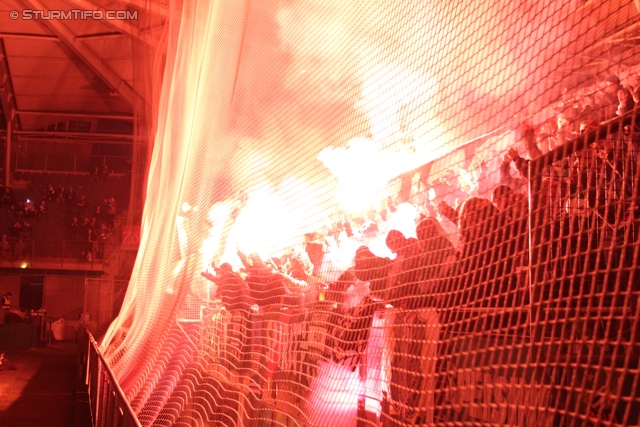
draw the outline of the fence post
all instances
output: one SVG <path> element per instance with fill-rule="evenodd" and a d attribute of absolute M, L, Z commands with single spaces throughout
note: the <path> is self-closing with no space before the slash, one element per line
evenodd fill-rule
<path fill-rule="evenodd" d="M 88 363 L 89 369 L 89 401 L 92 414 L 93 425 L 97 427 L 112 427 L 119 426 L 142 427 L 136 415 L 119 385 L 113 373 L 110 369 L 97 347 L 95 340 L 92 335 L 88 331 L 89 343 L 89 359 Z"/>
<path fill-rule="evenodd" d="M 113 304 L 114 298 L 115 284 L 115 280 L 112 280 L 111 283 L 110 296 L 109 315 L 109 321 L 111 322 L 113 319 Z"/>

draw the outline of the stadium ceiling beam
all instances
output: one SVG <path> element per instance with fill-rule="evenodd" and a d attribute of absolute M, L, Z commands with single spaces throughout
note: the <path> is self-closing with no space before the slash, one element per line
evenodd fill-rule
<path fill-rule="evenodd" d="M 117 19 L 107 19 L 100 21 L 103 23 L 123 34 L 127 35 L 134 40 L 142 43 L 149 44 L 141 38 L 139 28 L 129 21 Z M 75 6 L 88 11 L 100 11 L 104 13 L 107 9 L 101 7 L 92 1 L 90 0 L 64 0 L 67 4 Z"/>
<path fill-rule="evenodd" d="M 70 141 L 73 137 L 90 138 L 104 138 L 116 140 L 117 139 L 126 140 L 130 140 L 134 139 L 134 135 L 129 134 L 111 133 L 80 132 L 49 131 L 43 130 L 21 130 L 12 132 L 15 135 L 22 135 L 26 137 L 30 136 L 34 137 L 41 136 L 68 137 Z M 64 141 L 60 137 L 57 141 Z"/>
<path fill-rule="evenodd" d="M 43 41 L 46 40 L 53 41 L 57 41 L 57 37 L 51 35 L 37 34 L 26 33 L 4 32 L 0 32 L 0 38 L 4 38 L 27 39 Z"/>
<path fill-rule="evenodd" d="M 153 0 L 114 0 L 120 4 L 132 6 L 141 10 L 143 10 L 153 14 L 158 15 L 165 17 L 169 16 L 169 9 L 167 6 L 161 5 L 156 2 L 153 2 Z"/>
<path fill-rule="evenodd" d="M 74 40 L 75 36 L 69 28 L 65 26 L 61 20 L 38 20 L 38 22 L 52 32 L 68 50 L 79 59 L 115 93 L 119 94 L 126 103 L 132 108 L 135 103 L 137 96 L 131 87 L 116 73 L 111 69 L 92 51 L 83 44 Z M 49 10 L 40 0 L 19 0 L 25 7 L 25 9 L 40 10 Z"/>
<path fill-rule="evenodd" d="M 113 114 L 91 113 L 72 112 L 64 111 L 56 111 L 34 110 L 16 110 L 15 112 L 17 116 L 27 115 L 44 116 L 66 117 L 77 118 L 96 118 L 115 119 L 122 120 L 131 121 L 135 118 L 131 115 L 125 114 Z"/>
<path fill-rule="evenodd" d="M 15 95 L 12 83 L 5 49 L 3 40 L 0 38 L 0 101 L 6 122 L 10 126 L 16 114 L 17 106 L 16 108 Z"/>
<path fill-rule="evenodd" d="M 636 33 L 640 28 L 640 22 L 636 22 L 597 42 L 588 47 L 581 52 L 581 55 L 589 55 L 593 52 L 599 49 L 603 49 L 605 51 L 608 49 L 610 44 L 615 44 L 620 42 L 620 40 L 626 40 L 637 35 Z"/>

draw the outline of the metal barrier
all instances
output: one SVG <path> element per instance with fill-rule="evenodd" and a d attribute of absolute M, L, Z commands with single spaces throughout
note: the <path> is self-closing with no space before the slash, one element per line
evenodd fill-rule
<path fill-rule="evenodd" d="M 0 263 L 7 264 L 16 264 L 15 266 L 24 268 L 24 263 L 31 267 L 34 267 L 33 262 L 50 263 L 64 268 L 65 264 L 73 263 L 74 268 L 78 262 L 88 265 L 92 270 L 95 264 L 101 264 L 103 257 L 99 259 L 99 244 L 95 242 L 64 240 L 45 240 L 29 238 L 22 239 L 20 243 L 17 238 L 8 238 L 6 246 L 1 248 L 0 253 Z"/>
<path fill-rule="evenodd" d="M 88 333 L 88 346 L 86 380 L 88 387 L 89 400 L 92 419 L 94 427 L 141 427 L 141 425 L 129 404 L 114 375 L 97 348 L 97 344 L 92 335 Z"/>

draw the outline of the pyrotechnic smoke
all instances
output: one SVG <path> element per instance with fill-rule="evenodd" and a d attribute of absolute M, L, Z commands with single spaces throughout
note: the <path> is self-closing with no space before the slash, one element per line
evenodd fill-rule
<path fill-rule="evenodd" d="M 299 239 L 303 233 L 320 228 L 323 220 L 337 210 L 365 211 L 384 196 L 383 191 L 388 180 L 434 159 L 467 140 L 526 115 L 534 101 L 548 91 L 549 83 L 532 80 L 530 59 L 555 56 L 564 43 L 560 40 L 542 42 L 528 37 L 536 25 L 561 27 L 557 14 L 542 19 L 537 5 L 492 3 L 474 4 L 431 2 L 404 3 L 401 9 L 385 2 L 357 2 L 307 0 L 287 3 L 265 2 L 250 9 L 234 96 L 233 135 L 227 141 L 235 150 L 222 170 L 230 192 L 249 189 L 250 206 L 261 205 L 261 216 L 242 214 L 236 226 L 263 223 L 279 229 L 287 242 Z M 284 200 L 276 192 L 285 179 L 297 180 L 296 192 Z M 272 220 L 283 213 L 283 202 L 290 220 L 287 232 Z M 257 234 L 236 230 L 235 235 Z"/>
<path fill-rule="evenodd" d="M 362 114 L 367 121 L 354 140 L 335 133 L 318 157 L 340 182 L 340 202 L 346 210 L 361 209 L 374 202 L 388 180 L 429 161 L 470 139 L 503 126 L 512 126 L 533 111 L 538 111 L 560 92 L 541 74 L 538 60 L 555 63 L 567 53 L 559 51 L 570 43 L 572 33 L 564 30 L 563 12 L 569 7 L 561 1 L 554 2 L 551 14 L 548 6 L 530 5 L 525 2 L 487 2 L 472 5 L 461 2 L 405 2 L 401 8 L 386 2 L 309 1 L 294 2 L 279 9 L 277 16 L 281 44 L 292 57 L 283 86 L 301 97 L 307 96 L 316 103 L 346 102 Z M 563 36 L 551 41 L 552 29 Z M 543 39 L 531 38 L 536 34 L 545 34 Z"/>

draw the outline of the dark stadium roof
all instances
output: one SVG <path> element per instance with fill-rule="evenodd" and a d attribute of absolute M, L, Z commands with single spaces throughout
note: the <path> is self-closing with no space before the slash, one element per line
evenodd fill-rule
<path fill-rule="evenodd" d="M 26 131 L 46 129 L 59 122 L 73 119 L 85 122 L 89 132 L 99 132 L 106 126 L 99 120 L 110 119 L 130 121 L 141 77 L 137 75 L 132 60 L 135 56 L 152 54 L 144 39 L 150 33 L 161 31 L 168 9 L 159 2 L 154 2 L 154 13 L 145 12 L 143 0 L 116 1 L 98 0 L 47 0 L 45 5 L 44 0 L 0 0 L 0 108 L 5 117 L 14 116 L 14 129 Z M 129 11 L 134 19 L 124 20 L 70 19 L 26 19 L 25 10 L 74 11 L 88 10 L 104 12 L 108 10 Z M 6 128 L 3 119 L 1 127 Z"/>

